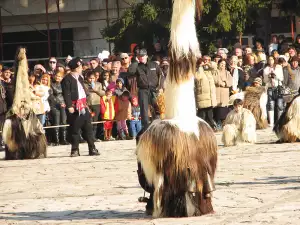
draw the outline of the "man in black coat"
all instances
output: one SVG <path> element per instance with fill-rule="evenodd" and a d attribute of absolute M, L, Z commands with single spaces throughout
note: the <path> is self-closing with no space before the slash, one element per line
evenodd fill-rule
<path fill-rule="evenodd" d="M 89 150 L 89 155 L 94 156 L 99 155 L 98 151 L 95 147 L 94 143 L 92 127 L 91 122 L 91 116 L 88 108 L 86 103 L 87 91 L 84 87 L 82 72 L 82 60 L 79 58 L 75 58 L 70 61 L 68 65 L 71 70 L 70 74 L 66 75 L 61 84 L 66 107 L 67 117 L 67 121 L 70 125 L 69 130 L 69 135 L 71 135 L 71 157 L 81 156 L 80 155 L 79 151 L 80 135 L 81 128 L 88 144 Z"/>
<path fill-rule="evenodd" d="M 141 49 L 138 54 L 139 63 L 135 73 L 136 75 L 138 91 L 138 97 L 141 113 L 141 119 L 144 130 L 148 129 L 149 123 L 149 118 L 148 113 L 149 105 L 153 106 L 154 113 L 153 117 L 155 119 L 159 117 L 159 109 L 156 102 L 156 98 L 158 94 L 161 76 L 162 76 L 162 72 L 158 64 L 154 62 L 148 60 L 147 50 Z"/>

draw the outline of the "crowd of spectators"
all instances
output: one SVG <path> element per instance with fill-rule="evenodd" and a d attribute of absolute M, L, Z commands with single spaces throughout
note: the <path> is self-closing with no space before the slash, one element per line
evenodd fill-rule
<path fill-rule="evenodd" d="M 279 107 L 281 111 L 285 103 L 277 90 L 288 89 L 292 92 L 298 91 L 300 84 L 300 70 L 299 66 L 300 54 L 300 35 L 298 35 L 293 45 L 289 45 L 282 36 L 278 37 L 273 35 L 269 46 L 265 49 L 262 41 L 256 39 L 255 46 L 242 47 L 237 44 L 231 53 L 224 47 L 220 45 L 215 55 L 199 55 L 197 72 L 195 76 L 195 92 L 197 112 L 198 116 L 204 119 L 217 131 L 222 129 L 222 124 L 230 110 L 229 99 L 230 95 L 243 91 L 250 85 L 265 86 L 268 91 L 268 101 L 267 108 L 270 126 L 277 120 L 281 113 L 274 113 Z M 83 75 L 85 82 L 85 87 L 89 93 L 87 101 L 93 122 L 103 121 L 93 125 L 93 134 L 96 141 L 104 140 L 109 141 L 117 139 L 123 140 L 135 138 L 138 132 L 149 123 L 148 119 L 143 120 L 146 113 L 149 118 L 155 119 L 153 111 L 157 111 L 156 107 L 145 100 L 149 94 L 138 90 L 149 88 L 153 79 L 155 83 L 155 93 L 163 93 L 165 79 L 168 73 L 169 61 L 166 50 L 159 43 L 155 43 L 154 50 L 149 57 L 146 49 L 140 49 L 137 44 L 132 53 L 119 53 L 111 56 L 107 50 L 100 53 L 98 57 L 83 62 Z M 67 63 L 73 58 L 69 56 L 63 61 L 59 61 L 54 57 L 49 58 L 48 65 L 36 64 L 29 70 L 29 80 L 34 110 L 40 121 L 45 127 L 66 125 L 66 106 L 62 92 L 61 82 L 70 71 Z M 3 124 L 6 113 L 12 105 L 13 98 L 11 93 L 14 75 L 12 69 L 2 65 L 1 71 L 0 100 L 0 119 Z M 45 129 L 49 144 L 58 145 L 68 144 L 67 127 L 55 127 L 51 129 Z M 142 76 L 147 77 L 147 87 L 143 87 L 143 81 Z M 158 71 L 154 76 L 151 72 L 152 70 Z M 138 104 L 143 104 L 142 108 Z"/>

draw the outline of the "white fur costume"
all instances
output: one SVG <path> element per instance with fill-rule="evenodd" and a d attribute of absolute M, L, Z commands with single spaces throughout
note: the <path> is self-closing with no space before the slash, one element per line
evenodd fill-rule
<path fill-rule="evenodd" d="M 280 118 L 275 125 L 274 130 L 278 138 L 283 142 L 295 142 L 300 139 L 300 97 L 299 95 L 293 99 L 287 106 L 284 112 L 281 116 Z"/>
<path fill-rule="evenodd" d="M 234 110 L 231 111 L 227 116 L 223 130 L 222 142 L 223 142 L 225 146 L 233 146 L 243 142 L 251 143 L 255 143 L 256 141 L 256 121 L 252 113 L 247 109 L 242 108 L 240 113 L 238 113 Z"/>

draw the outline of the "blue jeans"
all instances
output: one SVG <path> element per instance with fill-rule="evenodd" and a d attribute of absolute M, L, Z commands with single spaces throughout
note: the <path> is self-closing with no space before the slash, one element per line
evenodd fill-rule
<path fill-rule="evenodd" d="M 142 127 L 141 121 L 139 120 L 131 120 L 130 123 L 130 132 L 132 137 L 136 137 L 137 135 L 140 131 Z"/>

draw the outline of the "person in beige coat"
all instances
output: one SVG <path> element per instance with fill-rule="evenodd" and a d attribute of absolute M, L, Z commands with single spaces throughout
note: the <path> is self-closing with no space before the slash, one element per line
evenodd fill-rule
<path fill-rule="evenodd" d="M 214 78 L 212 74 L 212 68 L 210 64 L 211 63 L 206 63 L 202 66 L 200 66 L 195 76 L 195 95 L 197 111 L 197 116 L 203 119 L 204 120 L 216 131 L 217 127 L 216 123 L 213 118 L 213 107 L 217 106 L 216 93 L 216 89 L 214 81 Z"/>
<path fill-rule="evenodd" d="M 226 61 L 224 60 L 220 60 L 218 64 L 218 69 L 214 74 L 213 72 L 216 89 L 216 93 L 217 105 L 214 109 L 214 115 L 216 122 L 217 120 L 218 129 L 222 129 L 222 123 L 226 118 L 226 117 L 230 110 L 228 106 L 230 93 L 230 87 L 232 87 L 232 77 L 230 73 L 226 68 Z"/>

